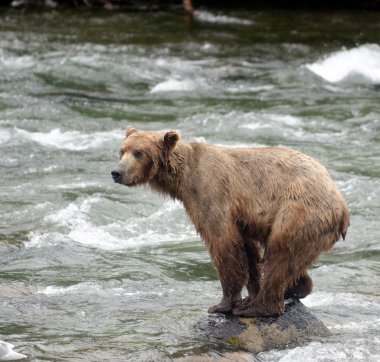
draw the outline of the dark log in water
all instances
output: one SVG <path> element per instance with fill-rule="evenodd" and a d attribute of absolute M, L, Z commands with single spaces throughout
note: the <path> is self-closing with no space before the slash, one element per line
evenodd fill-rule
<path fill-rule="evenodd" d="M 304 304 L 297 299 L 287 299 L 285 313 L 279 317 L 259 318 L 238 318 L 233 316 L 218 314 L 209 315 L 208 319 L 198 322 L 195 327 L 196 332 L 201 335 L 208 337 L 220 339 L 241 349 L 251 352 L 257 353 L 274 349 L 281 349 L 298 346 L 312 340 L 328 337 L 330 334 L 326 327 Z"/>

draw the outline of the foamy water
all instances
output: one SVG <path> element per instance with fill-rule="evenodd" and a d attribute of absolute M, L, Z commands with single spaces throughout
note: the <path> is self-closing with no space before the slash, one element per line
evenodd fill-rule
<path fill-rule="evenodd" d="M 14 351 L 14 345 L 10 343 L 0 340 L 0 361 L 5 361 L 20 360 L 29 357 L 25 355 Z"/>
<path fill-rule="evenodd" d="M 67 287 L 52 286 L 48 286 L 36 292 L 48 296 L 55 296 L 75 294 L 80 295 L 83 293 L 89 294 L 93 296 L 99 296 L 106 297 L 111 295 L 115 297 L 124 297 L 126 298 L 138 296 L 140 298 L 146 296 L 156 296 L 161 297 L 170 293 L 174 293 L 174 290 L 150 291 L 130 291 L 124 288 L 120 287 L 116 287 L 112 288 L 101 285 L 95 283 L 88 282 L 84 283 L 81 283 Z"/>
<path fill-rule="evenodd" d="M 36 142 L 45 147 L 51 147 L 75 151 L 79 151 L 94 148 L 98 148 L 111 141 L 116 141 L 120 139 L 120 130 L 117 130 L 109 132 L 95 132 L 91 134 L 84 133 L 77 131 L 62 131 L 58 128 L 54 129 L 49 132 L 29 132 L 25 130 L 16 128 L 16 134 L 26 139 Z"/>
<path fill-rule="evenodd" d="M 21 69 L 32 67 L 36 63 L 34 57 L 28 55 L 24 56 L 12 56 L 14 55 L 7 54 L 7 52 L 0 48 L 0 70 L 7 71 L 9 71 Z"/>
<path fill-rule="evenodd" d="M 9 132 L 5 130 L 0 130 L 0 144 L 3 143 L 5 143 L 10 140 L 11 136 L 10 132 Z"/>
<path fill-rule="evenodd" d="M 317 291 L 304 299 L 303 302 L 307 307 L 313 308 L 333 305 L 343 307 L 350 307 L 354 304 L 359 303 L 363 309 L 363 314 L 372 310 L 380 312 L 380 304 L 378 299 L 374 299 L 370 297 L 363 295 L 358 295 L 351 293 L 323 293 Z M 380 317 L 372 321 L 377 324 L 380 320 Z"/>
<path fill-rule="evenodd" d="M 199 85 L 198 83 L 192 80 L 185 80 L 169 79 L 160 83 L 159 83 L 152 88 L 150 92 L 152 93 L 163 92 L 186 92 L 193 91 L 197 90 L 197 89 Z"/>
<path fill-rule="evenodd" d="M 54 235 L 55 242 L 74 242 L 105 250 L 120 250 L 160 244 L 185 242 L 197 238 L 195 231 L 189 224 L 182 205 L 178 202 L 164 201 L 162 207 L 150 214 L 138 217 L 130 216 L 130 208 L 120 205 L 120 210 L 124 210 L 126 217 L 120 215 L 115 219 L 97 217 L 97 223 L 91 222 L 98 208 L 108 201 L 98 197 L 93 197 L 77 203 L 72 203 L 57 212 L 45 217 L 45 222 L 53 225 L 62 231 Z M 29 237 L 26 247 L 43 247 L 46 243 L 50 244 L 53 239 L 44 233 L 38 233 L 32 232 Z M 166 223 L 162 224 L 161 219 L 165 219 Z M 175 228 L 169 226 L 175 224 Z"/>
<path fill-rule="evenodd" d="M 196 21 L 208 23 L 219 24 L 223 24 L 242 25 L 247 26 L 252 25 L 253 22 L 251 20 L 228 16 L 221 14 L 217 14 L 207 11 L 203 10 L 199 10 L 195 12 L 194 17 Z"/>
<path fill-rule="evenodd" d="M 286 350 L 285 352 L 273 352 L 269 360 L 265 354 L 259 354 L 259 356 L 263 361 L 267 361 L 275 359 L 282 362 L 288 362 L 300 359 L 300 355 L 305 356 L 301 359 L 304 361 L 313 362 L 317 360 L 320 361 L 348 361 L 352 362 L 359 361 L 369 361 L 374 362 L 378 360 L 380 355 L 377 353 L 374 354 L 372 350 L 368 350 L 355 343 L 350 346 L 334 343 L 329 343 L 313 342 L 304 347 L 297 347 L 293 349 Z M 375 343 L 379 343 L 377 339 Z"/>
<path fill-rule="evenodd" d="M 323 59 L 311 64 L 307 64 L 306 68 L 327 81 L 333 83 L 344 81 L 348 81 L 364 83 L 371 83 L 376 84 L 380 83 L 380 46 L 376 44 L 366 44 L 350 49 L 346 49 L 339 51 L 327 56 Z"/>

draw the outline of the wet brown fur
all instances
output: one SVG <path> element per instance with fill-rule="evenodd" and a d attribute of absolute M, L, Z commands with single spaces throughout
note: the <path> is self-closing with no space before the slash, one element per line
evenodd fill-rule
<path fill-rule="evenodd" d="M 311 293 L 312 282 L 307 270 L 315 261 L 321 252 L 329 250 L 340 237 L 345 237 L 349 223 L 349 214 L 345 201 L 324 166 L 308 156 L 291 149 L 270 147 L 260 148 L 226 148 L 200 143 L 189 143 L 179 140 L 179 135 L 172 131 L 163 134 L 156 132 L 141 132 L 128 127 L 126 138 L 122 144 L 119 168 L 123 175 L 122 183 L 130 186 L 147 184 L 154 190 L 182 201 L 189 216 L 205 243 L 220 277 L 223 293 L 220 303 L 210 308 L 209 312 L 233 312 L 237 315 L 252 316 L 280 315 L 284 310 L 284 297 L 295 295 L 301 298 Z M 245 285 L 250 296 L 241 302 L 241 292 Z M 136 159 L 136 151 L 144 154 Z"/>

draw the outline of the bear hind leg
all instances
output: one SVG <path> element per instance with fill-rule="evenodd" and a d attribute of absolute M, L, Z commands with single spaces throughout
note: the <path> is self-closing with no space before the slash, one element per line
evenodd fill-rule
<path fill-rule="evenodd" d="M 308 295 L 312 292 L 313 284 L 313 282 L 310 276 L 307 271 L 297 280 L 296 280 L 294 284 L 289 286 L 288 287 L 284 295 L 285 299 L 295 297 L 299 299 L 305 298 Z"/>

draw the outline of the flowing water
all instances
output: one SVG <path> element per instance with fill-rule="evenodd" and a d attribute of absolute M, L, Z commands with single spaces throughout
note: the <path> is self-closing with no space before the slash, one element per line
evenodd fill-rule
<path fill-rule="evenodd" d="M 234 146 L 282 145 L 300 150 L 318 159 L 328 168 L 348 202 L 351 214 L 351 225 L 346 240 L 338 242 L 331 253 L 323 255 L 310 271 L 316 288 L 304 303 L 326 323 L 332 335 L 326 340 L 280 351 L 267 351 L 252 358 L 264 361 L 380 361 L 380 22 L 378 13 L 279 11 L 199 11 L 193 25 L 185 23 L 178 14 L 167 12 L 97 12 L 70 10 L 22 13 L 2 9 L 0 18 L 0 339 L 13 344 L 32 361 L 165 361 L 204 353 L 216 356 L 231 349 L 221 342 L 207 340 L 194 334 L 193 325 L 207 316 L 207 308 L 218 300 L 221 294 L 219 281 L 203 244 L 179 203 L 152 193 L 146 187 L 129 189 L 113 183 L 110 172 L 118 161 L 118 152 L 127 124 L 146 130 L 179 130 L 184 139 Z"/>

